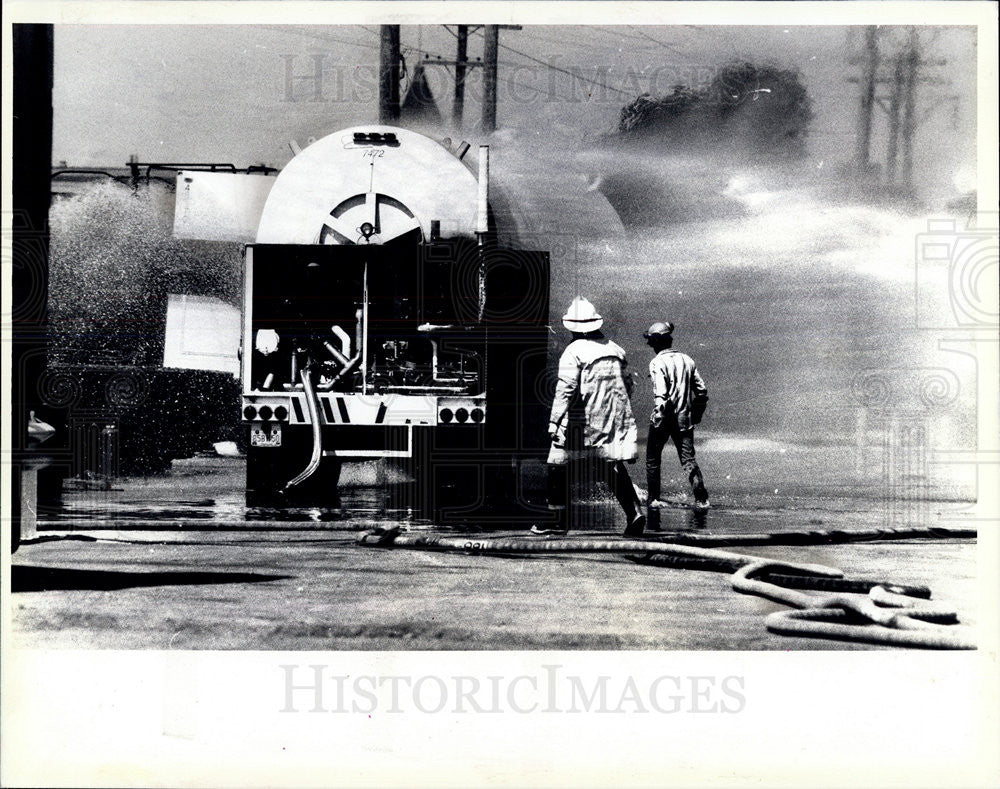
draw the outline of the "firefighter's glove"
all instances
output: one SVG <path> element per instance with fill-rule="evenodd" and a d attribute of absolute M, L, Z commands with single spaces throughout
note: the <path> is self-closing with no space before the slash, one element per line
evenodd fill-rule
<path fill-rule="evenodd" d="M 566 437 L 566 430 L 565 425 L 550 423 L 548 427 L 548 435 L 552 443 L 557 447 L 562 447 L 565 445 Z"/>
<path fill-rule="evenodd" d="M 654 428 L 659 428 L 662 426 L 664 419 L 664 412 L 662 406 L 655 406 L 650 415 L 650 425 Z"/>

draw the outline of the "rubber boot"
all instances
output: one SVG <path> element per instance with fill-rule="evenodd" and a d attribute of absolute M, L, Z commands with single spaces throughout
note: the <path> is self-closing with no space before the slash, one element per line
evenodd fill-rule
<path fill-rule="evenodd" d="M 647 530 L 654 531 L 660 531 L 661 526 L 660 513 L 659 507 L 653 504 L 659 500 L 661 493 L 661 474 L 659 466 L 654 470 L 647 467 L 646 479 L 647 483 Z"/>
<path fill-rule="evenodd" d="M 568 505 L 556 510 L 556 525 L 555 527 L 559 533 L 567 533 L 569 530 L 570 510 Z"/>
<path fill-rule="evenodd" d="M 547 503 L 551 509 L 559 508 L 567 510 L 569 502 L 569 483 L 567 466 L 550 464 L 547 470 Z"/>
<path fill-rule="evenodd" d="M 567 469 L 565 465 L 550 464 L 548 468 L 548 476 L 547 483 L 548 493 L 547 497 L 549 510 L 555 514 L 556 524 L 533 525 L 529 530 L 531 534 L 541 536 L 557 536 L 567 534 L 569 526 L 569 486 Z"/>
<path fill-rule="evenodd" d="M 655 471 L 647 468 L 647 506 L 661 497 L 661 484 L 660 469 L 658 466 Z"/>
<path fill-rule="evenodd" d="M 626 466 L 622 461 L 616 461 L 611 468 L 611 483 L 612 489 L 620 505 L 625 513 L 627 525 L 624 536 L 641 536 L 644 530 L 646 522 L 645 516 L 639 512 L 640 503 Z"/>
<path fill-rule="evenodd" d="M 709 504 L 709 497 L 708 492 L 704 484 L 703 478 L 699 468 L 696 467 L 689 476 L 696 505 L 707 507 Z"/>

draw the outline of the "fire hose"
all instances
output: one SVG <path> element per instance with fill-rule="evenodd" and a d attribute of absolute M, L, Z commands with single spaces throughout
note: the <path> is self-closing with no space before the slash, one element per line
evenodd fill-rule
<path fill-rule="evenodd" d="M 308 363 L 300 369 L 299 374 L 303 387 L 309 419 L 311 424 L 313 444 L 310 459 L 303 471 L 288 482 L 284 487 L 282 493 L 303 482 L 314 474 L 320 464 L 322 456 L 322 426 L 320 422 L 320 408 L 318 396 L 312 382 L 311 370 L 312 364 Z M 329 389 L 357 367 L 361 359 L 360 348 L 351 359 L 347 355 L 350 351 L 350 338 L 339 325 L 332 325 L 331 330 L 341 341 L 342 351 L 338 351 L 328 341 L 322 345 L 341 367 L 340 371 L 324 388 Z"/>
<path fill-rule="evenodd" d="M 869 643 L 944 649 L 976 649 L 975 643 L 965 629 L 950 627 L 958 623 L 958 615 L 954 610 L 891 592 L 881 585 L 873 586 L 866 597 L 842 595 L 817 596 L 784 587 L 755 577 L 764 572 L 779 569 L 799 571 L 800 565 L 765 559 L 739 568 L 732 577 L 733 588 L 742 593 L 757 595 L 802 610 L 774 612 L 765 619 L 767 629 L 778 634 L 814 636 L 844 639 Z"/>
<path fill-rule="evenodd" d="M 876 581 L 852 581 L 844 578 L 840 570 L 822 565 L 787 562 L 708 548 L 643 540 L 613 538 L 545 540 L 518 538 L 469 538 L 422 534 L 405 534 L 396 528 L 364 532 L 357 540 L 360 545 L 489 554 L 590 553 L 643 554 L 646 563 L 732 572 L 732 587 L 741 593 L 757 595 L 799 609 L 772 613 L 765 620 L 766 629 L 778 634 L 841 639 L 875 644 L 942 649 L 976 649 L 968 628 L 957 626 L 958 618 L 954 610 L 927 602 L 931 591 L 925 587 L 911 587 Z M 837 589 L 837 594 L 812 595 L 790 587 Z M 867 591 L 867 598 L 846 593 Z"/>
<path fill-rule="evenodd" d="M 308 415 L 311 423 L 313 444 L 310 460 L 304 469 L 284 486 L 282 492 L 287 492 L 289 488 L 293 487 L 301 483 L 313 475 L 320 465 L 322 454 L 322 426 L 320 422 L 320 414 L 318 397 L 312 385 L 310 368 L 307 364 L 300 370 L 300 377 L 302 381 Z"/>

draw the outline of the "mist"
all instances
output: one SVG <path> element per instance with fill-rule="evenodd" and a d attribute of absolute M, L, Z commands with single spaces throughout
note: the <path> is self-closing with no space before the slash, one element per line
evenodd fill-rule
<path fill-rule="evenodd" d="M 864 458 L 878 438 L 870 421 L 917 413 L 931 432 L 931 445 L 972 446 L 975 413 L 969 362 L 938 349 L 937 336 L 921 330 L 917 318 L 917 243 L 931 216 L 964 223 L 975 178 L 974 49 L 964 28 L 927 29 L 926 47 L 947 58 L 954 103 L 921 94 L 929 106 L 914 149 L 914 189 L 907 194 L 881 188 L 876 177 L 853 169 L 858 87 L 848 81 L 858 36 L 856 28 L 721 28 L 704 33 L 652 27 L 653 37 L 677 44 L 672 51 L 629 28 L 534 28 L 503 36 L 502 41 L 545 62 L 539 64 L 502 49 L 497 132 L 485 136 L 476 128 L 480 74 L 470 74 L 464 118 L 451 119 L 449 73 L 428 66 L 425 77 L 442 123 L 411 122 L 434 138 L 489 143 L 499 202 L 505 200 L 517 245 L 552 251 L 551 307 L 553 360 L 567 341 L 558 321 L 574 295 L 587 295 L 605 317 L 605 333 L 624 347 L 640 380 L 651 355 L 640 335 L 656 319 L 675 322 L 676 346 L 695 357 L 712 396 L 700 435 L 712 473 L 759 491 L 774 473 L 795 483 L 852 487 L 872 474 Z M 133 152 L 145 160 L 285 164 L 290 145 L 376 118 L 371 86 L 351 79 L 374 66 L 374 38 L 363 28 L 56 28 L 55 156 L 73 165 L 120 164 Z M 53 209 L 53 315 L 57 325 L 127 333 L 130 309 L 141 326 L 169 291 L 231 297 L 238 272 L 238 247 L 197 248 L 169 238 L 170 199 L 112 191 Z M 628 140 L 614 138 L 623 108 L 643 93 L 665 97 L 680 83 L 696 89 L 710 82 L 724 64 L 741 59 L 797 73 L 811 100 L 811 119 L 791 152 L 761 143 L 759 117 L 770 96 L 761 94 L 721 120 L 710 112 L 696 112 L 669 134 Z M 411 64 L 417 51 L 449 52 L 454 40 L 440 28 L 402 29 Z M 920 370 L 957 375 L 955 398 L 920 399 Z M 286 75 L 299 72 L 320 57 L 325 81 L 309 96 L 286 92 Z M 884 164 L 886 127 L 876 112 L 871 158 Z M 873 377 L 894 393 L 884 412 L 871 412 Z M 934 469 L 938 495 L 954 495 L 963 481 Z M 640 386 L 633 403 L 642 424 L 650 391 Z M 142 342 L 148 359 L 160 351 L 151 330 Z M 146 43 L 119 51 L 107 45 L 124 37 Z M 86 56 L 97 45 L 108 53 L 100 62 Z M 890 30 L 885 39 L 887 55 L 899 44 Z"/>

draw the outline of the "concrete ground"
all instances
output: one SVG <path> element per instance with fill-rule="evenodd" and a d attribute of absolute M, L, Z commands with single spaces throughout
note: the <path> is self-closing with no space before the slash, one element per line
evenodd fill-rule
<path fill-rule="evenodd" d="M 617 555 L 537 555 L 512 558 L 357 546 L 350 531 L 143 533 L 103 532 L 98 540 L 60 539 L 22 546 L 13 560 L 13 645 L 29 647 L 124 649 L 375 649 L 709 649 L 760 650 L 868 648 L 861 644 L 773 635 L 764 628 L 764 616 L 782 606 L 733 591 L 725 574 L 637 565 Z M 965 622 L 974 622 L 975 546 L 971 541 L 940 543 L 915 542 L 753 549 L 744 552 L 833 565 L 854 577 L 885 577 L 898 582 L 927 583 L 937 598 L 958 604 Z"/>
<path fill-rule="evenodd" d="M 783 606 L 733 591 L 725 573 L 641 565 L 617 554 L 544 554 L 501 556 L 380 548 L 355 544 L 358 533 L 376 524 L 435 534 L 442 529 L 387 510 L 372 469 L 358 468 L 347 478 L 340 510 L 281 513 L 286 520 L 244 508 L 242 486 L 244 464 L 237 459 L 202 458 L 177 462 L 169 476 L 118 481 L 112 490 L 66 492 L 61 510 L 44 514 L 37 540 L 22 545 L 12 557 L 13 645 L 34 648 L 380 650 L 407 649 L 701 649 L 724 650 L 857 649 L 866 645 L 770 634 L 764 626 L 765 615 Z M 953 604 L 966 624 L 976 618 L 976 541 L 909 541 L 833 545 L 730 548 L 735 552 L 838 567 L 848 576 L 930 586 L 934 599 Z M 740 534 L 795 530 L 871 528 L 880 524 L 877 505 L 840 498 L 785 498 L 748 509 L 744 496 L 719 497 L 719 506 L 697 521 L 683 505 L 663 512 L 663 530 L 711 534 Z M 619 538 L 623 516 L 612 503 L 599 497 L 575 504 L 576 527 L 566 539 Z M 526 536 L 523 531 L 477 533 L 481 536 Z"/>

